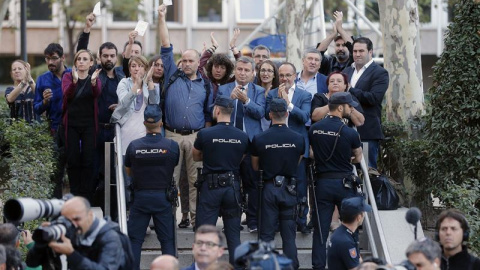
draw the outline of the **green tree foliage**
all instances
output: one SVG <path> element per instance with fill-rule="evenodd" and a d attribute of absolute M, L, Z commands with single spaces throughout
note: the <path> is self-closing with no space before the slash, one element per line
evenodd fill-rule
<path fill-rule="evenodd" d="M 433 76 L 434 86 L 429 90 L 431 110 L 426 119 L 426 132 L 424 148 L 421 152 L 427 155 L 425 164 L 428 169 L 427 181 L 435 195 L 439 196 L 446 206 L 458 208 L 466 213 L 470 222 L 478 221 L 478 209 L 480 200 L 478 184 L 480 177 L 480 32 L 480 4 L 470 0 L 461 0 L 455 7 L 455 16 L 448 28 L 445 40 L 445 49 L 435 66 Z M 472 237 L 473 245 L 478 253 L 480 250 L 480 243 L 479 234 L 477 233 Z M 478 222 L 473 230 L 479 232 Z"/>
<path fill-rule="evenodd" d="M 53 140 L 48 131 L 48 126 L 46 122 L 42 123 L 27 124 L 23 121 L 13 121 L 9 119 L 8 110 L 5 99 L 0 97 L 0 187 L 2 191 L 0 198 L 4 203 L 8 198 L 21 197 L 28 197 L 48 199 L 50 198 L 54 186 L 50 179 L 55 169 L 55 161 L 53 144 Z"/>

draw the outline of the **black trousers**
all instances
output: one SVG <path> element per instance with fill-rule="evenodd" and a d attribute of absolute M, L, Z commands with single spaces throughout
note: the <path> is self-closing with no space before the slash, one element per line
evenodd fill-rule
<path fill-rule="evenodd" d="M 83 196 L 92 202 L 95 189 L 94 161 L 95 155 L 95 129 L 93 125 L 90 127 L 73 127 L 69 126 L 67 129 L 66 140 L 67 173 L 68 175 L 70 186 L 70 190 L 73 195 Z"/>

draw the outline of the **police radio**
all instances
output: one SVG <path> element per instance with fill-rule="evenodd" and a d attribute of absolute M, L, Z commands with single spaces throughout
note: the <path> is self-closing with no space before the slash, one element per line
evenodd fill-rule
<path fill-rule="evenodd" d="M 177 207 L 179 206 L 178 201 L 178 190 L 173 177 L 172 176 L 172 180 L 170 186 L 167 188 L 166 193 L 167 200 L 172 203 L 175 207 Z"/>

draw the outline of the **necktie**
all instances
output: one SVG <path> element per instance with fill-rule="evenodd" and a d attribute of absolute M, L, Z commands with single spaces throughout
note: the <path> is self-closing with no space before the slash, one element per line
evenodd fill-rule
<path fill-rule="evenodd" d="M 236 127 L 243 131 L 243 126 L 244 108 L 243 103 L 239 100 L 237 99 L 236 105 L 235 126 Z M 243 92 L 245 88 L 242 87 L 241 89 Z"/>

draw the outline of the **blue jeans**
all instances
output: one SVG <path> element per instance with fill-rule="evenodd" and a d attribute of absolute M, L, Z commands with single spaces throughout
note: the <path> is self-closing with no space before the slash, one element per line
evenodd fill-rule
<path fill-rule="evenodd" d="M 162 254 L 167 254 L 175 256 L 175 245 L 174 220 L 172 212 L 172 205 L 166 198 L 166 192 L 164 188 L 160 190 L 142 190 L 134 192 L 134 199 L 130 209 L 130 213 L 128 223 L 128 234 L 132 245 L 132 249 L 135 259 L 135 269 L 139 269 L 141 257 L 141 250 L 142 246 L 150 219 L 152 218 L 155 226 L 155 230 L 158 239 L 161 245 Z"/>
<path fill-rule="evenodd" d="M 275 186 L 272 181 L 266 182 L 262 191 L 262 214 L 261 219 L 260 238 L 263 241 L 269 242 L 274 240 L 275 236 L 275 230 L 279 223 L 280 227 L 280 234 L 282 238 L 282 248 L 285 255 L 292 260 L 294 269 L 298 269 L 299 265 L 295 240 L 296 236 L 296 226 L 295 222 L 297 215 L 296 211 L 297 199 L 296 197 L 288 193 L 285 183 L 280 187 Z"/>
<path fill-rule="evenodd" d="M 373 168 L 377 169 L 377 163 L 379 152 L 379 140 L 363 140 L 362 142 L 368 143 L 368 166 Z"/>
<path fill-rule="evenodd" d="M 336 205 L 340 209 L 342 200 L 348 198 L 357 196 L 356 191 L 353 189 L 344 188 L 342 179 L 315 179 L 315 189 L 317 201 L 317 207 L 319 215 L 323 240 L 323 244 L 321 243 L 320 232 L 317 225 L 315 212 L 313 217 L 314 223 L 314 229 L 312 249 L 312 259 L 313 269 L 317 270 L 318 269 L 324 270 L 326 265 L 326 245 L 333 213 Z"/>
<path fill-rule="evenodd" d="M 241 209 L 240 205 L 241 201 L 240 184 L 238 180 L 234 180 L 233 186 L 219 187 L 215 189 L 209 189 L 207 181 L 203 181 L 201 186 L 198 201 L 195 227 L 197 228 L 205 224 L 215 225 L 220 214 L 222 216 L 229 254 L 229 260 L 232 265 L 234 265 L 234 256 L 235 250 L 240 244 L 240 229 Z"/>

